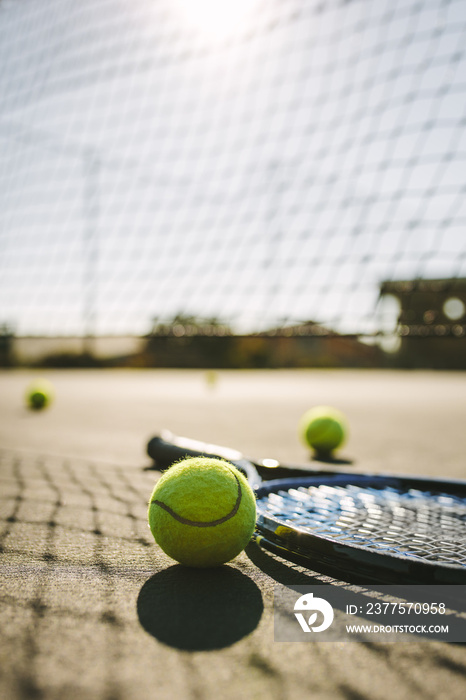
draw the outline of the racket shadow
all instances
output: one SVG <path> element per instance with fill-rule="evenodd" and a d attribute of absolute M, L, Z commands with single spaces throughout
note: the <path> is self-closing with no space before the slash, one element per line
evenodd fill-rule
<path fill-rule="evenodd" d="M 137 611 L 140 623 L 145 630 L 159 641 L 167 645 L 181 650 L 196 651 L 207 651 L 228 647 L 250 634 L 259 624 L 264 608 L 261 592 L 253 580 L 228 565 L 212 569 L 191 569 L 177 564 L 154 575 L 145 582 L 140 591 L 137 601 Z"/>
<path fill-rule="evenodd" d="M 283 563 L 275 555 L 265 551 L 254 542 L 252 540 L 246 547 L 245 552 L 251 562 L 263 572 L 272 578 L 277 582 L 288 587 L 308 585 L 328 585 L 333 579 L 321 580 L 324 575 L 317 572 L 305 572 L 297 565 L 290 562 Z"/>

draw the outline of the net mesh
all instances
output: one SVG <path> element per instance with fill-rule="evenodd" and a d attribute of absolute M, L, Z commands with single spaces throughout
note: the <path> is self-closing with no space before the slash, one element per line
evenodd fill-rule
<path fill-rule="evenodd" d="M 272 493 L 258 501 L 259 521 L 268 527 L 268 520 L 279 521 L 286 527 L 298 528 L 306 532 L 373 551 L 407 556 L 424 560 L 466 567 L 466 501 L 464 497 L 441 492 L 433 493 L 409 489 L 360 487 L 352 484 L 345 486 L 322 485 L 317 487 L 303 487 Z M 276 531 L 275 523 L 271 530 Z"/>
<path fill-rule="evenodd" d="M 177 316 L 219 320 L 240 333 L 313 321 L 342 333 L 389 332 L 396 324 L 397 308 L 378 303 L 380 284 L 390 280 L 442 278 L 454 280 L 466 276 L 465 218 L 466 214 L 466 8 L 462 0 L 352 0 L 284 0 L 238 2 L 228 24 L 205 2 L 83 0 L 79 4 L 66 0 L 4 0 L 0 4 L 0 300 L 2 321 L 20 334 L 139 334 L 149 332 L 156 318 L 161 323 Z"/>

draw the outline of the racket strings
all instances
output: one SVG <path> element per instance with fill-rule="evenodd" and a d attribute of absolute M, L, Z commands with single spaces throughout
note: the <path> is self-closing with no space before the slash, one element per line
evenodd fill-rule
<path fill-rule="evenodd" d="M 323 485 L 284 490 L 269 494 L 257 502 L 261 516 L 259 520 L 267 529 L 273 527 L 275 536 L 280 536 L 280 528 L 275 527 L 278 520 L 283 526 L 368 549 L 428 560 L 466 566 L 466 499 L 445 493 L 434 493 L 411 489 L 403 490 L 390 487 L 379 488 L 361 487 L 354 485 L 334 486 Z"/>

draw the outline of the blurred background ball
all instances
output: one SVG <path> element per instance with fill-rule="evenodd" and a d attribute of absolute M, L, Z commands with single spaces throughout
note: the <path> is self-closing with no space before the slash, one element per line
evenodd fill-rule
<path fill-rule="evenodd" d="M 28 388 L 26 394 L 26 402 L 29 408 L 33 410 L 40 410 L 46 408 L 53 401 L 54 395 L 53 386 L 47 380 L 42 380 L 32 383 Z"/>
<path fill-rule="evenodd" d="M 316 406 L 305 413 L 301 418 L 299 424 L 299 434 L 303 443 L 319 454 L 328 455 L 343 445 L 347 438 L 348 432 L 348 426 L 347 421 L 343 413 L 333 407 L 327 406 Z"/>

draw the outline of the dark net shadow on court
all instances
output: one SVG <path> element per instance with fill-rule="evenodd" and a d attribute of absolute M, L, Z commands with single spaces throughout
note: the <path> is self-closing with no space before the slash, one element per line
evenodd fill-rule
<path fill-rule="evenodd" d="M 0 646 L 0 695 L 9 699 L 97 697 L 112 700 L 136 696 L 159 677 L 174 690 L 173 674 L 158 642 L 174 655 L 175 650 L 207 651 L 229 647 L 255 631 L 264 610 L 262 595 L 254 580 L 230 565 L 213 570 L 190 570 L 174 564 L 156 547 L 147 524 L 147 503 L 156 475 L 137 468 L 50 457 L 36 457 L 8 451 L 0 453 L 0 569 L 3 589 L 0 605 L 0 629 L 4 641 Z M 178 659 L 178 677 L 184 663 Z"/>
<path fill-rule="evenodd" d="M 376 668 L 379 676 L 406 690 L 399 697 L 418 696 L 436 700 L 442 679 L 451 681 L 452 698 L 461 697 L 462 669 L 461 650 L 441 645 L 415 645 L 407 649 L 397 645 L 355 645 L 335 651 L 329 645 L 303 645 L 292 654 L 274 643 L 271 621 L 273 583 L 292 586 L 309 578 L 292 565 L 267 558 L 250 546 L 244 559 L 214 571 L 188 571 L 168 560 L 155 546 L 147 523 L 146 510 L 155 475 L 141 469 L 71 459 L 45 458 L 4 451 L 0 453 L 0 568 L 2 595 L 0 601 L 0 696 L 10 700 L 77 699 L 122 700 L 152 696 L 159 700 L 194 697 L 234 698 L 251 688 L 257 697 L 283 698 L 316 693 L 323 697 L 361 697 L 361 668 Z M 435 670 L 431 692 L 418 668 Z"/>
<path fill-rule="evenodd" d="M 0 475 L 1 485 L 0 508 L 1 523 L 0 546 L 2 589 L 0 613 L 3 642 L 0 649 L 4 697 L 37 698 L 46 697 L 82 697 L 85 688 L 92 688 L 92 696 L 119 698 L 114 663 L 124 654 L 123 632 L 134 623 L 134 601 L 141 584 L 154 569 L 153 541 L 147 527 L 146 506 L 151 480 L 133 469 L 51 458 L 37 458 L 4 452 L 0 457 Z"/>

